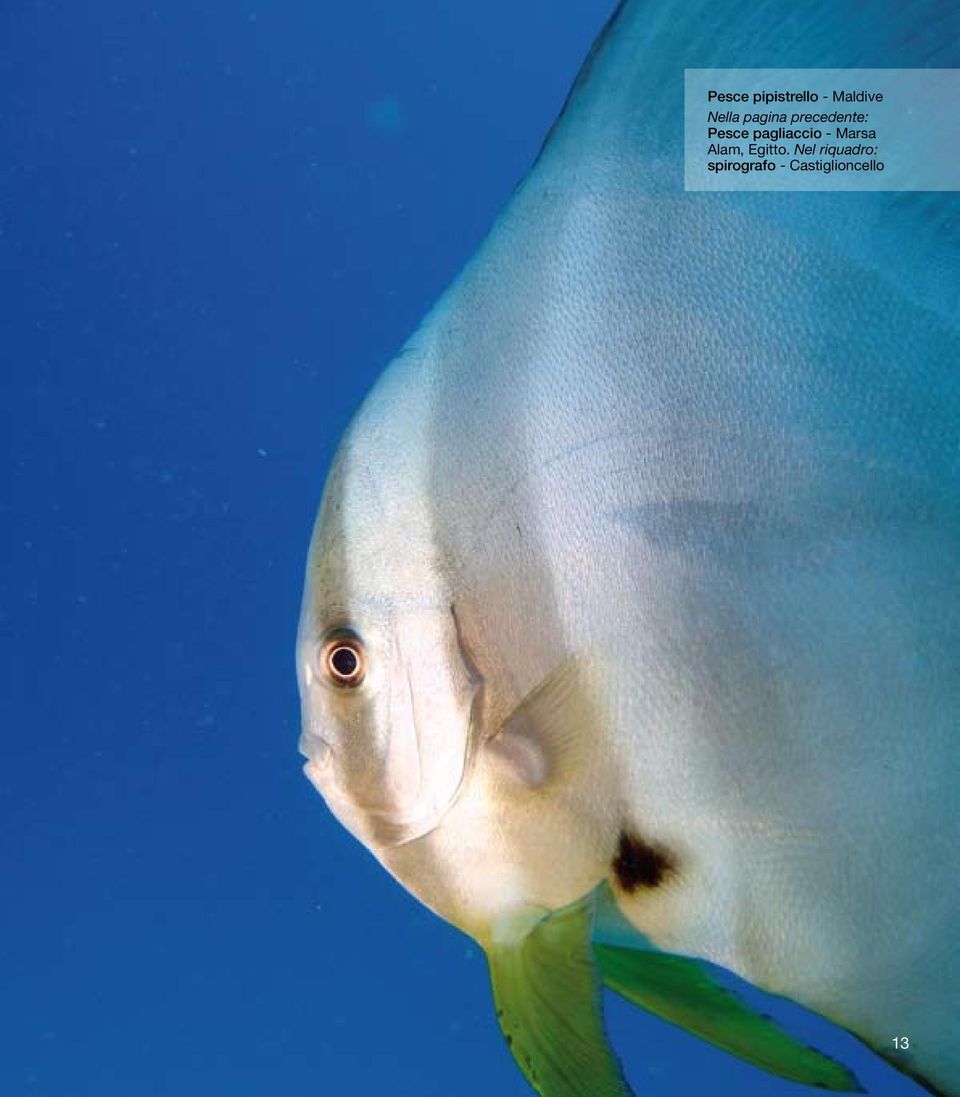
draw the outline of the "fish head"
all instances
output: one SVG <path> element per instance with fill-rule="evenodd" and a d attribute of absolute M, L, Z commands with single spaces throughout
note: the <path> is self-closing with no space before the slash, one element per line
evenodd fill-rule
<path fill-rule="evenodd" d="M 610 691 L 604 660 L 570 653 L 562 630 L 537 630 L 531 643 L 523 643 L 533 616 L 523 607 L 541 602 L 515 597 L 524 590 L 549 598 L 549 578 L 539 560 L 496 559 L 487 567 L 465 552 L 474 516 L 487 510 L 487 495 L 447 481 L 446 449 L 436 445 L 430 354 L 421 347 L 380 378 L 342 440 L 328 477 L 308 556 L 297 650 L 305 772 L 335 816 L 403 886 L 439 915 L 481 941 L 505 911 L 528 904 L 553 910 L 583 895 L 605 875 L 616 842 L 619 753 L 603 711 Z"/>
<path fill-rule="evenodd" d="M 378 856 L 387 848 L 415 840 L 435 828 L 456 799 L 468 773 L 476 739 L 481 680 L 464 647 L 443 574 L 423 528 L 425 509 L 409 491 L 400 498 L 372 473 L 367 446 L 360 461 L 348 439 L 331 472 L 310 549 L 297 645 L 297 662 L 302 714 L 301 752 L 307 759 L 304 771 L 340 822 Z"/>

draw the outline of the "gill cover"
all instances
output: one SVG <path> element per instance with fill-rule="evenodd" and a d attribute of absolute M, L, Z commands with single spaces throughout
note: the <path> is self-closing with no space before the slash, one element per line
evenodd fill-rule
<path fill-rule="evenodd" d="M 396 664 L 401 670 L 390 677 L 390 740 L 389 765 L 396 778 L 391 784 L 397 801 L 390 816 L 379 819 L 379 839 L 394 844 L 414 840 L 432 829 L 457 798 L 468 770 L 477 735 L 475 709 L 482 681 L 462 647 L 453 609 L 446 613 L 432 610 L 426 623 L 418 612 L 399 615 L 395 625 Z"/>

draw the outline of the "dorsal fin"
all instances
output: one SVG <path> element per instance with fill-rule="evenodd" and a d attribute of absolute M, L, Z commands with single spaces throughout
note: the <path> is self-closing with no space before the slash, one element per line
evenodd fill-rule
<path fill-rule="evenodd" d="M 622 0 L 591 50 L 525 184 L 570 193 L 629 161 L 637 194 L 666 197 L 683 191 L 683 101 L 685 68 L 960 68 L 960 7 L 942 0 L 801 0 L 787 5 L 778 0 Z M 861 266 L 876 270 L 904 296 L 933 311 L 954 331 L 960 324 L 960 192 L 790 192 L 686 194 L 690 207 L 712 202 L 818 243 Z"/>
<path fill-rule="evenodd" d="M 729 0 L 622 0 L 597 38 L 575 80 L 562 111 L 544 146 L 543 153 L 574 138 L 582 155 L 586 137 L 592 136 L 608 149 L 611 140 L 643 140 L 648 154 L 670 152 L 683 144 L 683 74 L 685 68 L 952 68 L 960 66 L 960 8 L 943 0 L 873 0 L 800 0 L 787 6 L 780 0 L 762 0 L 750 4 Z"/>

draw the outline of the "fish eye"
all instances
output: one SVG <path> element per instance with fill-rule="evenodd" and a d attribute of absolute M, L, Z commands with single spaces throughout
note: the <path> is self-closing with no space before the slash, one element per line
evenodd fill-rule
<path fill-rule="evenodd" d="M 327 680 L 338 687 L 352 688 L 358 686 L 365 676 L 365 659 L 363 646 L 359 638 L 351 634 L 340 633 L 327 640 L 322 649 L 320 662 L 323 673 Z"/>

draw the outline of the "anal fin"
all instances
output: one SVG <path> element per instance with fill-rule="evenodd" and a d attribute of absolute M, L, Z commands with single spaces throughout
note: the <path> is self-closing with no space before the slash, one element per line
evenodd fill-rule
<path fill-rule="evenodd" d="M 495 925 L 493 939 L 487 950 L 498 1020 L 510 1050 L 531 1085 L 543 1097 L 632 1097 L 605 1033 L 602 1012 L 602 990 L 591 941 L 592 903 L 590 897 L 550 914 L 528 909 L 512 914 Z"/>
<path fill-rule="evenodd" d="M 707 964 L 693 958 L 655 951 L 638 933 L 639 948 L 595 940 L 594 951 L 602 983 L 631 1002 L 715 1046 L 771 1074 L 796 1082 L 838 1092 L 863 1092 L 859 1082 L 846 1067 L 794 1038 L 771 1018 L 754 1010 L 732 991 L 718 983 Z"/>

